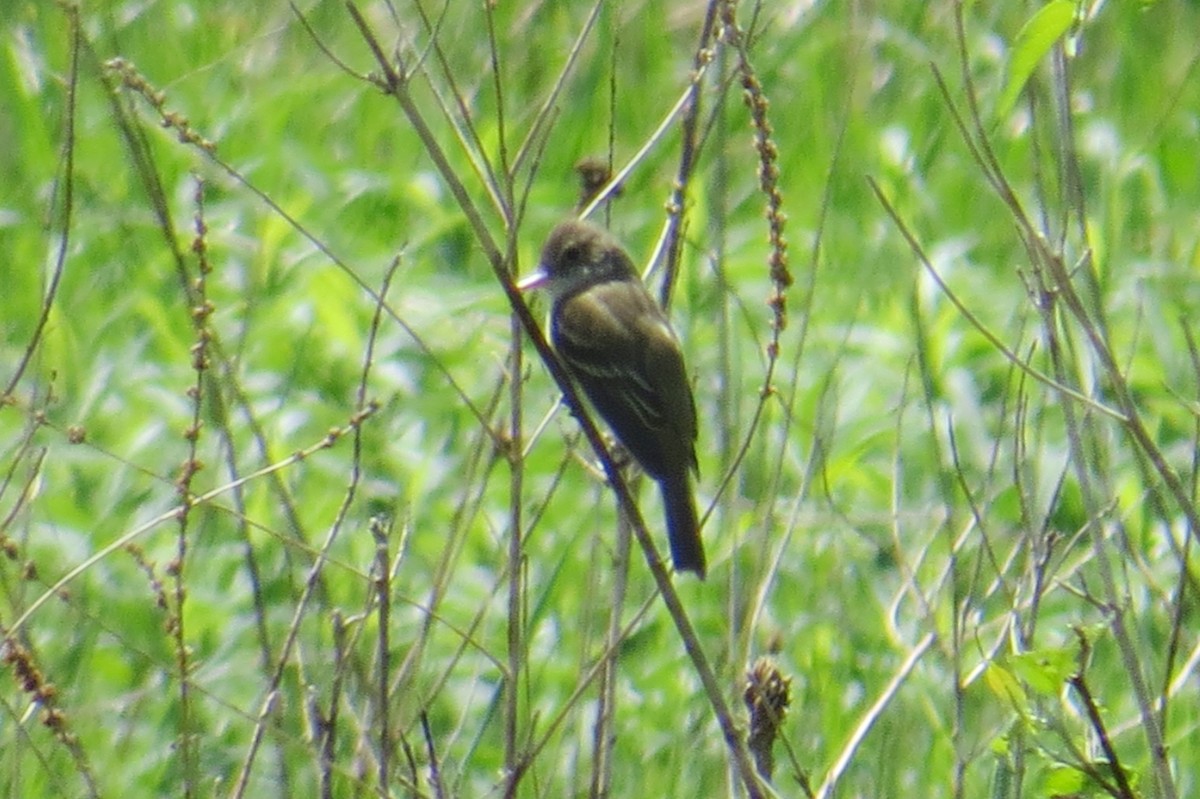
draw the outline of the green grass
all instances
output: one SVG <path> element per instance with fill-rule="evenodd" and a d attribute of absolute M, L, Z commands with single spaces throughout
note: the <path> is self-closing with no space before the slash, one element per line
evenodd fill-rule
<path fill-rule="evenodd" d="M 1200 196 L 1194 3 L 1104 3 L 1044 54 L 1011 113 L 998 114 L 1020 32 L 1040 5 L 971 3 L 958 26 L 953 4 L 745 4 L 736 13 L 747 47 L 723 35 L 701 83 L 695 170 L 686 183 L 680 277 L 671 308 L 695 383 L 710 579 L 663 582 L 619 525 L 615 500 L 493 269 L 531 269 L 544 236 L 577 202 L 576 161 L 593 154 L 627 165 L 687 89 L 706 9 L 702 3 L 604 3 L 569 72 L 563 70 L 592 9 L 582 4 L 363 5 L 382 51 L 413 72 L 402 104 L 364 76 L 383 73 L 344 3 L 307 2 L 303 21 L 286 3 L 88 3 L 80 10 L 18 0 L 0 14 L 0 612 L 7 673 L 0 695 L 0 794 L 16 796 L 745 796 L 745 674 L 765 654 L 792 683 L 770 790 L 784 796 L 1190 796 L 1200 787 L 1195 556 L 1197 433 Z M 604 218 L 643 264 L 662 231 L 684 147 L 678 118 L 637 162 Z M 773 363 L 767 205 L 738 63 L 746 59 L 768 104 L 793 284 Z M 666 549 L 657 494 L 637 490 L 649 538 Z M 719 708 L 731 708 L 739 744 L 722 736 Z"/>

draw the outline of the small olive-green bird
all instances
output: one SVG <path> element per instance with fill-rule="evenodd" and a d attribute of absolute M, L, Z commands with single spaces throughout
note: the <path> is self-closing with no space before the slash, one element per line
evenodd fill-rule
<path fill-rule="evenodd" d="M 551 298 L 550 340 L 566 369 L 613 432 L 649 476 L 659 484 L 663 500 L 674 569 L 706 576 L 706 563 L 690 478 L 698 469 L 695 451 L 697 424 L 695 406 L 679 342 L 664 313 L 643 284 L 630 257 L 606 231 L 581 221 L 560 223 L 545 243 L 537 270 L 518 285 L 522 291 L 543 287 Z"/>

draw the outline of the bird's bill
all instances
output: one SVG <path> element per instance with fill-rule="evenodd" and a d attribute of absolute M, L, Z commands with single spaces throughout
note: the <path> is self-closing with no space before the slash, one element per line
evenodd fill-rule
<path fill-rule="evenodd" d="M 517 283 L 517 289 L 521 292 L 525 292 L 538 289 L 544 287 L 548 282 L 550 277 L 547 271 L 540 267 Z"/>

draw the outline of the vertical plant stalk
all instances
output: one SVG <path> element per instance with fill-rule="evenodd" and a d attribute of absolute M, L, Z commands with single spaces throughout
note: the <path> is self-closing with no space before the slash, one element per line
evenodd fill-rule
<path fill-rule="evenodd" d="M 724 493 L 748 452 L 764 413 L 767 401 L 775 394 L 774 376 L 778 363 L 781 336 L 787 324 L 787 290 L 794 283 L 788 267 L 787 242 L 785 234 L 786 214 L 782 211 L 783 199 L 778 184 L 778 152 L 768 114 L 769 104 L 749 57 L 744 36 L 736 20 L 736 0 L 719 0 L 720 4 L 721 28 L 719 38 L 730 46 L 737 55 L 737 70 L 741 78 L 744 102 L 749 110 L 754 134 L 754 147 L 759 159 L 759 189 L 766 198 L 769 252 L 767 262 L 772 290 L 766 302 L 772 313 L 772 333 L 766 347 L 767 363 L 759 398 L 741 446 L 715 492 L 719 496 Z"/>
<path fill-rule="evenodd" d="M 198 456 L 198 443 L 202 429 L 210 363 L 209 348 L 211 337 L 208 321 L 215 309 L 207 298 L 207 279 L 212 270 L 207 257 L 206 226 L 204 219 L 204 182 L 196 176 L 194 197 L 195 209 L 194 225 L 195 235 L 191 248 L 197 261 L 196 277 L 192 282 L 196 304 L 190 311 L 196 340 L 191 349 L 192 365 L 196 380 L 187 392 L 192 404 L 192 423 L 183 434 L 189 450 L 175 484 L 181 510 L 177 517 L 176 555 L 168 570 L 173 588 L 172 605 L 168 626 L 175 648 L 176 667 L 179 679 L 179 713 L 177 745 L 184 779 L 184 797 L 195 796 L 199 778 L 196 744 L 197 738 L 191 706 L 191 668 L 185 628 L 186 569 L 188 546 L 188 530 L 193 506 L 192 481 L 202 465 Z"/>
<path fill-rule="evenodd" d="M 613 575 L 606 630 L 598 680 L 596 711 L 592 734 L 592 760 L 589 790 L 590 799 L 602 799 L 611 795 L 613 766 L 616 737 L 615 733 L 618 665 L 618 656 L 623 634 L 621 621 L 627 597 L 632 531 L 632 521 L 618 508 L 616 535 L 613 558 Z M 609 60 L 609 109 L 607 152 L 602 175 L 589 178 L 585 171 L 580 172 L 583 184 L 579 206 L 585 207 L 611 178 L 616 146 L 616 113 L 618 96 L 617 79 L 620 48 L 619 26 L 613 25 L 613 42 Z M 612 201 L 604 205 L 606 226 L 610 221 Z M 619 13 L 619 6 L 615 9 L 610 6 L 610 16 Z M 609 196 L 614 199 L 620 192 L 615 191 Z"/>
<path fill-rule="evenodd" d="M 522 326 L 514 314 L 510 319 L 510 340 L 511 378 L 509 382 L 511 411 L 509 420 L 510 440 L 508 463 L 509 469 L 509 557 L 507 631 L 507 666 L 505 676 L 504 747 L 506 776 L 509 782 L 505 791 L 506 796 L 515 795 L 519 776 L 524 771 L 519 767 L 520 751 L 519 729 L 520 709 L 520 679 L 525 658 L 523 588 L 525 575 L 523 530 L 524 460 L 519 442 L 523 441 L 523 385 Z"/>
<path fill-rule="evenodd" d="M 1176 664 L 1181 648 L 1185 621 L 1190 603 L 1188 587 L 1192 587 L 1190 594 L 1194 596 L 1197 592 L 1196 579 L 1192 574 L 1191 563 L 1193 544 L 1197 531 L 1189 526 L 1184 533 L 1184 538 L 1178 554 L 1180 566 L 1178 579 L 1170 602 L 1174 609 L 1168 646 L 1164 660 L 1162 686 L 1158 696 L 1160 726 L 1166 730 L 1174 689 L 1172 675 L 1176 674 Z M 1191 319 L 1185 318 L 1180 320 L 1181 331 L 1187 344 L 1193 375 L 1200 385 L 1200 351 L 1191 328 Z M 1197 483 L 1200 479 L 1200 446 L 1197 442 L 1200 437 L 1200 417 L 1194 421 L 1193 440 L 1193 455 L 1188 489 L 1191 497 L 1197 494 Z M 1178 676 L 1187 676 L 1186 668 Z"/>
<path fill-rule="evenodd" d="M 420 714 L 420 725 L 425 742 L 430 771 L 430 782 L 435 799 L 445 799 L 446 794 L 442 784 L 440 761 L 430 727 L 427 713 L 423 710 Z"/>
<path fill-rule="evenodd" d="M 783 211 L 783 198 L 779 187 L 778 152 L 768 114 L 769 102 L 749 57 L 744 37 L 737 23 L 735 0 L 723 0 L 721 10 L 723 28 L 722 35 L 731 44 L 738 56 L 737 70 L 740 74 L 744 100 L 750 112 L 754 135 L 754 145 L 759 158 L 759 174 L 760 190 L 766 198 L 769 248 L 768 265 L 773 292 L 767 301 L 773 315 L 773 336 L 766 350 L 769 360 L 768 375 L 763 390 L 765 394 L 772 391 L 770 381 L 779 352 L 779 338 L 787 323 L 787 291 L 794 281 L 788 266 L 788 246 L 785 233 L 786 215 Z"/>
<path fill-rule="evenodd" d="M 509 561 L 506 634 L 507 662 L 504 678 L 504 755 L 506 782 L 505 797 L 515 796 L 524 770 L 520 767 L 522 731 L 521 716 L 521 687 L 526 657 L 524 633 L 524 546 L 523 533 L 524 459 L 521 455 L 523 408 L 523 357 L 521 324 L 515 316 L 510 316 L 510 411 L 507 455 L 509 474 Z M 495 98 L 500 182 L 492 189 L 500 198 L 500 205 L 507 231 L 504 263 L 513 264 L 516 257 L 516 211 L 510 166 L 500 50 L 497 42 L 494 3 L 488 1 L 484 7 L 493 87 Z M 470 126 L 471 117 L 464 106 L 462 116 Z M 452 77 L 452 70 L 444 64 L 444 74 Z"/>
<path fill-rule="evenodd" d="M 681 121 L 681 145 L 675 180 L 667 205 L 668 219 L 663 238 L 666 255 L 664 275 L 660 291 L 659 303 L 665 309 L 669 308 L 671 296 L 675 285 L 683 247 L 682 225 L 688 186 L 694 172 L 699 153 L 699 122 L 701 115 L 701 79 L 713 59 L 712 40 L 721 0 L 710 0 L 706 7 L 705 16 L 693 58 L 692 75 L 685 94 L 684 109 Z"/>
<path fill-rule="evenodd" d="M 387 795 L 390 791 L 390 771 L 392 759 L 392 744 L 390 686 L 391 679 L 390 624 L 391 576 L 389 545 L 389 526 L 378 517 L 371 520 L 370 530 L 376 546 L 373 569 L 374 577 L 373 581 L 378 622 L 376 689 L 378 693 L 376 714 L 378 719 L 378 759 L 377 770 L 380 795 Z"/>
<path fill-rule="evenodd" d="M 61 214 L 58 220 L 58 243 L 54 259 L 54 266 L 42 300 L 42 306 L 32 334 L 15 369 L 0 394 L 0 401 L 14 392 L 39 346 L 65 270 L 67 254 L 70 250 L 74 207 L 74 196 L 77 94 L 79 73 L 79 57 L 83 42 L 80 30 L 79 9 L 76 5 L 64 4 L 70 26 L 70 65 L 68 73 L 61 161 L 62 165 L 61 181 L 55 181 L 50 203 L 52 219 L 61 187 Z"/>
<path fill-rule="evenodd" d="M 378 629 L 376 662 L 377 706 L 375 716 L 378 720 L 377 771 L 380 795 L 386 795 L 390 790 L 390 777 L 394 753 L 391 717 L 391 688 L 393 676 L 390 639 L 391 575 L 390 535 L 394 527 L 394 520 L 375 516 L 369 523 L 370 532 L 375 543 L 375 559 L 371 570 Z M 360 413 L 370 406 L 368 392 L 380 325 L 391 283 L 401 263 L 401 258 L 396 256 L 384 275 L 373 315 L 356 396 L 356 404 Z M 362 476 L 363 434 L 361 427 L 354 429 L 351 479 L 342 508 L 348 509 Z M 344 626 L 340 617 L 334 617 L 334 633 L 344 637 Z M 335 693 L 331 698 L 330 719 L 336 719 L 336 708 L 333 704 L 337 698 Z M 331 757 L 333 729 L 331 725 L 329 740 Z"/>
<path fill-rule="evenodd" d="M 337 736 L 340 714 L 344 677 L 349 661 L 346 624 L 341 612 L 335 609 L 331 615 L 330 623 L 333 642 L 333 678 L 330 684 L 328 710 L 322 714 L 318 702 L 314 701 L 314 718 L 317 723 L 317 737 L 319 772 L 319 792 L 321 799 L 334 799 L 334 768 L 337 746 Z"/>
<path fill-rule="evenodd" d="M 598 697 L 595 721 L 593 727 L 593 761 L 589 797 L 601 799 L 610 795 L 615 741 L 616 691 L 618 668 L 618 655 L 626 634 L 621 622 L 627 594 L 632 521 L 618 508 L 618 530 L 614 561 L 614 572 L 608 623 L 605 633 L 605 647 L 600 659 Z"/>

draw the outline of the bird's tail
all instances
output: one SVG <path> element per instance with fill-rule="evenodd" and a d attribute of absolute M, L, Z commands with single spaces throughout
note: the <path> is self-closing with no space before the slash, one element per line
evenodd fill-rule
<path fill-rule="evenodd" d="M 667 477 L 660 482 L 666 518 L 672 560 L 676 571 L 692 571 L 702 579 L 706 577 L 706 560 L 700 533 L 696 506 L 688 474 L 685 470 L 679 477 Z"/>

